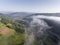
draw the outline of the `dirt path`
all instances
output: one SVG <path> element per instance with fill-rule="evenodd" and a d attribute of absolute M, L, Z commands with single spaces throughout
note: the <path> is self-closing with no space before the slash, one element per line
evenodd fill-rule
<path fill-rule="evenodd" d="M 13 35 L 14 34 L 12 30 L 7 27 L 3 27 L 5 28 L 0 28 L 0 34 L 5 35 Z"/>

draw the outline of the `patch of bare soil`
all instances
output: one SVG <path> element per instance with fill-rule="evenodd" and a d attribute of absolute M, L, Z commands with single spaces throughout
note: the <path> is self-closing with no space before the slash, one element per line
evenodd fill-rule
<path fill-rule="evenodd" d="M 5 35 L 13 35 L 14 34 L 12 30 L 7 27 L 3 28 L 0 29 L 0 34 Z"/>

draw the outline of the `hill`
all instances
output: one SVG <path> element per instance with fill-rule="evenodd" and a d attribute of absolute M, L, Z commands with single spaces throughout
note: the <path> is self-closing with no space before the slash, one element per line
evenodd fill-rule
<path fill-rule="evenodd" d="M 8 18 L 0 17 L 0 45 L 23 45 L 25 40 L 25 36 L 24 27 L 21 23 L 19 24 L 14 22 Z"/>

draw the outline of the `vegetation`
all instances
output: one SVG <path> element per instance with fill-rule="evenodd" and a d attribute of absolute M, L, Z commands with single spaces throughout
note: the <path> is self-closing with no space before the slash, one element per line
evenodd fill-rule
<path fill-rule="evenodd" d="M 20 23 L 16 23 L 7 18 L 0 17 L 0 45 L 23 45 L 25 40 L 25 36 L 24 25 Z"/>

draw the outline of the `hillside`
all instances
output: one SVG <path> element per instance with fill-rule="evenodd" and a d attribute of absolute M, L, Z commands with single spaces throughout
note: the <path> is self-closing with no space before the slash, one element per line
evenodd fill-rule
<path fill-rule="evenodd" d="M 23 45 L 25 40 L 25 36 L 24 27 L 23 28 L 22 24 L 18 24 L 14 22 L 13 21 L 8 19 L 9 18 L 0 17 L 0 45 Z"/>
<path fill-rule="evenodd" d="M 13 35 L 15 33 L 13 32 L 14 30 L 7 27 L 2 23 L 0 23 L 0 36 L 1 34 L 4 35 Z"/>

